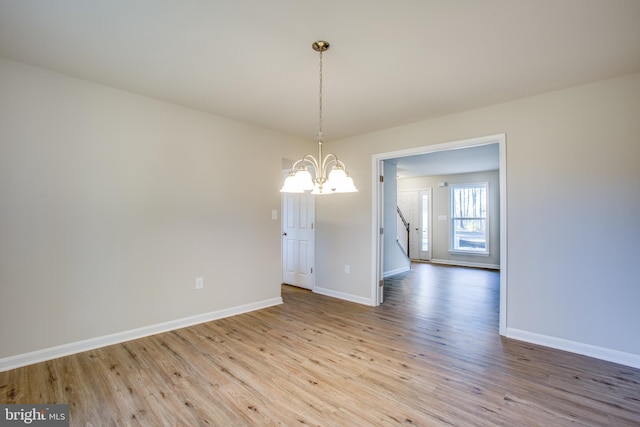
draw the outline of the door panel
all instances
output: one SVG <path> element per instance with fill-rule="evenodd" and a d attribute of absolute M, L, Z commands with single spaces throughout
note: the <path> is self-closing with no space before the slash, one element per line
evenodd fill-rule
<path fill-rule="evenodd" d="M 314 249 L 315 245 L 314 222 L 315 199 L 312 195 L 305 193 L 303 194 L 283 194 L 282 201 L 283 205 L 282 209 L 283 215 L 282 221 L 283 225 L 282 262 L 282 279 L 284 283 L 309 289 L 313 289 L 314 283 L 313 269 L 314 265 Z"/>

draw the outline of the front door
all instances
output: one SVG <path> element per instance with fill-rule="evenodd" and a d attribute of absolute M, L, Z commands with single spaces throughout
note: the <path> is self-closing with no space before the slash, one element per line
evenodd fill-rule
<path fill-rule="evenodd" d="M 314 230 L 314 224 L 315 200 L 313 195 L 307 193 L 297 194 L 283 193 L 282 204 L 282 282 L 288 284 L 313 290 L 314 284 L 315 237 Z"/>

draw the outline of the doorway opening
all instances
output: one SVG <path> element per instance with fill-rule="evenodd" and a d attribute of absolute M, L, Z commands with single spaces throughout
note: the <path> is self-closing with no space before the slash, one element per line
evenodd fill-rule
<path fill-rule="evenodd" d="M 384 176 L 385 167 L 390 162 L 400 159 L 423 155 L 431 155 L 435 158 L 451 153 L 455 150 L 457 154 L 465 153 L 465 149 L 475 149 L 483 146 L 494 145 L 498 151 L 498 174 L 499 200 L 497 209 L 499 214 L 499 219 L 497 227 L 499 231 L 499 256 L 500 280 L 499 329 L 501 336 L 506 332 L 507 319 L 506 306 L 506 296 L 508 291 L 507 274 L 507 241 L 506 182 L 506 134 L 494 135 L 415 148 L 372 155 L 372 163 L 373 179 L 375 183 L 372 187 L 372 239 L 374 243 L 372 250 L 374 279 L 371 288 L 372 300 L 376 306 L 383 302 L 384 288 L 384 273 L 383 269 L 384 257 L 384 241 L 382 234 L 385 215 L 384 208 L 385 185 L 396 185 L 397 176 Z M 432 256 L 433 249 L 428 246 L 434 240 L 429 234 L 433 227 L 427 226 L 425 230 L 426 239 L 427 256 Z M 437 212 L 429 215 L 431 221 L 429 225 L 445 216 Z M 417 232 L 422 235 L 424 229 L 420 225 Z M 449 221 L 449 214 L 443 220 Z M 474 150 L 466 150 L 471 154 Z M 446 182 L 441 184 L 446 187 Z"/>

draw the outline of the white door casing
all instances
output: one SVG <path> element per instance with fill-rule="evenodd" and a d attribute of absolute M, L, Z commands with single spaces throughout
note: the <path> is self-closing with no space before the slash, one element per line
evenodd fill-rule
<path fill-rule="evenodd" d="M 372 205 L 372 226 L 371 231 L 373 244 L 371 249 L 372 261 L 371 304 L 377 307 L 381 302 L 379 290 L 379 284 L 382 279 L 383 252 L 382 247 L 383 240 L 379 232 L 383 219 L 383 211 L 381 207 L 384 202 L 384 192 L 381 185 L 375 185 L 382 171 L 382 165 L 385 160 L 408 156 L 424 154 L 440 151 L 465 148 L 495 143 L 499 144 L 500 228 L 500 295 L 499 334 L 503 336 L 507 335 L 507 295 L 508 291 L 507 226 L 507 178 L 506 133 L 424 146 L 383 153 L 373 154 L 371 158 L 372 162 Z"/>
<path fill-rule="evenodd" d="M 384 226 L 384 161 L 378 160 L 374 167 L 374 176 L 377 183 L 373 187 L 376 192 L 376 199 L 380 202 L 374 205 L 374 209 L 377 209 L 376 215 L 377 219 L 376 227 L 379 232 L 376 236 L 374 240 L 376 244 L 372 246 L 374 253 L 374 257 L 378 260 L 377 265 L 375 293 L 373 305 L 378 305 L 384 303 L 384 290 L 383 267 L 384 240 L 383 236 Z"/>

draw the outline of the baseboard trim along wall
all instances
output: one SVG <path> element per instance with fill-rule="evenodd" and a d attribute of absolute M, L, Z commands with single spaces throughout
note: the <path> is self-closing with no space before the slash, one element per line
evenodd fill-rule
<path fill-rule="evenodd" d="M 374 305 L 371 299 L 359 296 L 333 290 L 319 287 L 314 287 L 313 292 L 315 293 L 340 299 L 365 305 L 374 306 Z"/>
<path fill-rule="evenodd" d="M 591 345 L 549 336 L 529 332 L 511 328 L 507 328 L 504 336 L 508 338 L 517 340 L 578 354 L 635 368 L 640 369 L 640 355 L 633 354 Z"/>
<path fill-rule="evenodd" d="M 448 260 L 432 259 L 431 262 L 435 264 L 441 264 L 458 266 L 479 268 L 499 270 L 501 265 L 496 264 L 476 263 L 472 262 L 456 261 Z"/>
<path fill-rule="evenodd" d="M 404 268 L 394 269 L 396 270 L 387 271 L 383 272 L 383 278 L 386 278 L 391 276 L 409 271 L 410 271 L 410 267 L 402 267 Z"/>
<path fill-rule="evenodd" d="M 76 342 L 0 359 L 0 372 L 25 366 L 98 348 L 182 328 L 244 313 L 258 310 L 281 304 L 284 300 L 280 297 L 270 299 L 184 318 L 122 332 Z"/>
<path fill-rule="evenodd" d="M 182 328 L 244 313 L 259 310 L 284 303 L 281 297 L 202 314 L 118 333 L 76 342 L 0 359 L 0 372 L 9 370 L 102 347 Z M 505 337 L 587 356 L 635 368 L 640 369 L 640 355 L 633 354 L 577 342 L 530 332 L 512 328 L 506 328 Z M 316 293 L 357 303 L 372 306 L 372 301 L 367 298 L 323 288 L 317 287 L 312 290 Z"/>

